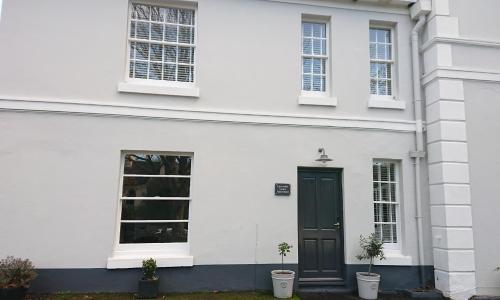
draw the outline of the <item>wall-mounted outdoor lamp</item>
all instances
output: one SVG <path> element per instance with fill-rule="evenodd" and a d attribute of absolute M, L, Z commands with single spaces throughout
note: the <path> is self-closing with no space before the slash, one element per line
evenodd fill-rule
<path fill-rule="evenodd" d="M 329 162 L 334 160 L 332 159 L 330 159 L 326 153 L 324 148 L 319 148 L 318 151 L 319 154 L 320 152 L 320 156 L 316 161 L 324 163 Z"/>

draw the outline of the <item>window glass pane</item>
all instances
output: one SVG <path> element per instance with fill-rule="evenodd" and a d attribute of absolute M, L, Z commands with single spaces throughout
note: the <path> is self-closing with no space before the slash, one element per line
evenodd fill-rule
<path fill-rule="evenodd" d="M 171 81 L 175 81 L 176 79 L 176 73 L 177 73 L 175 64 L 165 64 L 164 67 L 164 80 Z"/>
<path fill-rule="evenodd" d="M 189 201 L 183 200 L 123 200 L 122 205 L 122 211 L 121 220 L 189 220 Z"/>
<path fill-rule="evenodd" d="M 162 72 L 162 64 L 160 63 L 151 63 L 149 67 L 149 79 L 160 80 L 161 80 Z"/>
<path fill-rule="evenodd" d="M 391 49 L 390 45 L 380 44 L 378 44 L 377 47 L 377 54 L 376 58 L 378 59 L 385 60 L 390 60 L 391 58 Z"/>
<path fill-rule="evenodd" d="M 385 80 L 379 80 L 378 83 L 378 94 L 381 95 L 388 95 L 387 86 L 387 81 Z"/>
<path fill-rule="evenodd" d="M 134 76 L 135 62 L 133 61 L 131 61 L 129 67 L 129 77 L 133 78 Z"/>
<path fill-rule="evenodd" d="M 396 181 L 396 177 L 395 172 L 396 174 L 396 168 L 394 163 L 391 163 L 389 167 L 390 169 L 390 180 L 392 181 Z"/>
<path fill-rule="evenodd" d="M 313 76 L 313 91 L 323 91 L 321 85 L 321 76 Z"/>
<path fill-rule="evenodd" d="M 124 244 L 135 243 L 164 243 L 187 242 L 188 224 L 187 222 L 181 222 L 177 223 L 122 223 L 120 233 L 120 243 Z"/>
<path fill-rule="evenodd" d="M 175 63 L 177 59 L 177 46 L 164 45 L 164 62 L 173 62 Z"/>
<path fill-rule="evenodd" d="M 393 242 L 392 237 L 392 224 L 381 224 L 382 228 L 382 242 L 387 243 L 391 243 Z"/>
<path fill-rule="evenodd" d="M 130 37 L 133 38 L 137 37 L 136 36 L 136 21 L 131 21 L 130 33 Z"/>
<path fill-rule="evenodd" d="M 380 204 L 375 204 L 374 207 L 374 214 L 375 222 L 379 222 L 381 221 L 380 218 Z"/>
<path fill-rule="evenodd" d="M 316 74 L 322 74 L 321 69 L 321 59 L 314 59 L 313 62 L 313 73 Z"/>
<path fill-rule="evenodd" d="M 150 60 L 153 61 L 157 61 L 161 62 L 162 60 L 162 45 L 156 44 L 151 44 L 150 47 Z"/>
<path fill-rule="evenodd" d="M 388 181 L 389 177 L 388 176 L 388 168 L 387 163 L 383 162 L 384 163 L 380 163 L 380 174 L 381 172 L 380 179 L 382 181 Z"/>
<path fill-rule="evenodd" d="M 169 23 L 177 23 L 178 17 L 178 9 L 172 8 L 165 8 L 166 22 Z"/>
<path fill-rule="evenodd" d="M 308 91 L 312 90 L 311 89 L 311 75 L 303 75 L 303 90 Z"/>
<path fill-rule="evenodd" d="M 375 41 L 376 43 L 376 30 L 374 29 L 370 29 L 369 32 L 370 42 L 374 43 Z"/>
<path fill-rule="evenodd" d="M 376 50 L 377 50 L 376 44 L 370 43 L 370 58 L 373 59 L 377 59 L 377 54 Z"/>
<path fill-rule="evenodd" d="M 193 48 L 189 47 L 179 47 L 179 58 L 178 62 L 181 63 L 189 64 L 193 63 L 193 59 L 192 57 L 193 52 Z"/>
<path fill-rule="evenodd" d="M 303 73 L 312 73 L 312 58 L 303 58 Z"/>
<path fill-rule="evenodd" d="M 165 41 L 172 42 L 177 42 L 177 31 L 178 27 L 174 25 L 166 25 L 165 28 Z"/>
<path fill-rule="evenodd" d="M 378 72 L 377 68 L 378 64 L 374 63 L 370 63 L 370 77 L 373 78 L 377 78 L 377 72 Z"/>
<path fill-rule="evenodd" d="M 144 22 L 137 22 L 136 25 L 137 23 L 136 32 L 137 30 L 136 38 L 140 39 L 144 39 L 148 40 L 149 38 L 150 23 Z"/>
<path fill-rule="evenodd" d="M 147 79 L 148 71 L 148 63 L 136 61 L 135 64 L 135 78 Z"/>
<path fill-rule="evenodd" d="M 315 23 L 317 24 L 313 24 L 313 37 L 318 38 L 324 37 L 323 30 L 324 32 L 323 24 L 319 24 Z"/>
<path fill-rule="evenodd" d="M 310 23 L 303 23 L 302 26 L 303 31 L 302 32 L 304 37 L 311 37 L 312 35 L 312 24 Z"/>
<path fill-rule="evenodd" d="M 132 46 L 132 51 L 134 51 L 135 57 L 135 59 L 146 60 L 148 60 L 149 56 L 149 45 L 146 43 L 134 43 Z"/>
<path fill-rule="evenodd" d="M 151 23 L 151 40 L 163 41 L 163 31 L 164 25 L 162 24 Z"/>
<path fill-rule="evenodd" d="M 322 41 L 318 39 L 314 39 L 313 42 L 313 54 L 316 55 L 321 55 L 323 54 L 322 47 Z"/>
<path fill-rule="evenodd" d="M 193 11 L 183 10 L 180 11 L 179 19 L 179 23 L 181 24 L 192 25 L 194 24 Z"/>
<path fill-rule="evenodd" d="M 149 175 L 191 175 L 191 157 L 187 156 L 158 155 L 142 154 L 127 154 L 125 157 L 124 174 Z"/>
<path fill-rule="evenodd" d="M 303 39 L 303 54 L 312 54 L 312 40 L 310 39 Z"/>
<path fill-rule="evenodd" d="M 177 81 L 184 82 L 192 82 L 193 80 L 193 68 L 190 66 L 180 65 L 178 66 Z"/>
<path fill-rule="evenodd" d="M 161 80 L 162 76 L 162 64 L 160 63 L 151 63 L 149 67 L 149 79 L 160 80 Z"/>
<path fill-rule="evenodd" d="M 150 7 L 146 5 L 136 4 L 134 4 L 133 7 L 133 18 L 136 18 L 142 20 L 149 20 L 150 11 Z"/>
<path fill-rule="evenodd" d="M 150 9 L 151 21 L 163 22 L 164 20 L 163 10 L 161 8 L 152 6 Z"/>
<path fill-rule="evenodd" d="M 193 29 L 191 27 L 179 26 L 179 43 L 184 43 L 189 44 L 193 43 L 193 35 L 192 31 Z"/>
<path fill-rule="evenodd" d="M 380 196 L 380 183 L 373 183 L 373 196 L 374 201 L 381 201 Z"/>
<path fill-rule="evenodd" d="M 125 197 L 189 197 L 190 183 L 190 178 L 177 178 L 155 177 L 129 177 L 127 176 L 123 178 L 123 189 L 122 196 Z"/>
<path fill-rule="evenodd" d="M 377 42 L 380 43 L 391 43 L 391 39 L 390 30 L 388 29 L 377 29 Z"/>
<path fill-rule="evenodd" d="M 374 95 L 378 94 L 377 89 L 377 81 L 375 80 L 371 80 L 370 83 L 370 93 Z"/>

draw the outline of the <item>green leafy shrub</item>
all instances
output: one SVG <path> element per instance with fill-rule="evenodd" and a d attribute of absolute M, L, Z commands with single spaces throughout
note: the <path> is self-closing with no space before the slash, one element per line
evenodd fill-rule
<path fill-rule="evenodd" d="M 156 275 L 156 271 L 157 267 L 155 259 L 151 258 L 142 261 L 142 265 L 143 277 L 144 280 L 155 280 L 159 278 Z"/>
<path fill-rule="evenodd" d="M 8 256 L 7 258 L 0 260 L 0 288 L 28 288 L 31 282 L 36 278 L 37 274 L 31 261 L 27 259 L 15 258 L 12 256 Z"/>
<path fill-rule="evenodd" d="M 278 245 L 278 250 L 281 257 L 282 263 L 282 267 L 281 269 L 283 272 L 284 268 L 284 258 L 287 254 L 291 252 L 291 248 L 293 248 L 294 247 L 285 242 L 283 242 Z"/>
<path fill-rule="evenodd" d="M 370 276 L 374 258 L 378 258 L 381 260 L 385 259 L 383 248 L 383 243 L 376 236 L 374 232 L 366 238 L 361 235 L 360 237 L 360 241 L 361 253 L 356 256 L 357 259 L 362 260 L 368 259 L 370 260 L 368 272 Z"/>

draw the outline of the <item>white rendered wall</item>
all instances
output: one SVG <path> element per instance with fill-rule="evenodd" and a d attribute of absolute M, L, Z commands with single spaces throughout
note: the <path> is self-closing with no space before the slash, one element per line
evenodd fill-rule
<path fill-rule="evenodd" d="M 31 258 L 38 268 L 104 268 L 108 257 L 112 254 L 118 201 L 120 150 L 180 151 L 194 152 L 189 240 L 195 264 L 229 264 L 278 263 L 281 259 L 276 253 L 276 244 L 285 240 L 297 246 L 297 166 L 322 166 L 315 161 L 318 147 L 324 147 L 334 162 L 326 166 L 343 168 L 346 263 L 355 265 L 359 235 L 373 231 L 372 179 L 371 172 L 373 158 L 400 159 L 402 169 L 402 183 L 403 253 L 417 260 L 412 161 L 408 158 L 407 150 L 413 146 L 413 135 L 409 133 L 281 126 L 222 124 L 74 115 L 46 113 L 13 113 L 1 112 L 2 141 L 0 151 L 2 192 L 0 198 L 1 239 L 9 242 L 0 246 L 0 256 L 11 255 Z M 274 197 L 274 182 L 292 183 L 291 197 Z M 290 263 L 297 263 L 297 247 L 286 260 Z M 423 218 L 430 219 L 427 212 Z"/>
<path fill-rule="evenodd" d="M 119 93 L 116 86 L 124 80 L 127 21 L 127 2 L 122 0 L 69 2 L 61 0 L 44 1 L 6 0 L 3 6 L 0 40 L 9 47 L 0 47 L 0 108 L 7 111 L 20 110 L 25 112 L 0 112 L 0 159 L 5 172 L 1 172 L 0 215 L 0 238 L 11 242 L 0 247 L 0 257 L 9 254 L 31 258 L 40 268 L 104 268 L 108 257 L 112 254 L 117 212 L 120 150 L 181 151 L 194 152 L 193 191 L 190 230 L 190 247 L 196 264 L 228 264 L 279 263 L 275 244 L 285 240 L 297 246 L 297 166 L 322 166 L 315 162 L 318 147 L 325 147 L 333 162 L 326 166 L 344 168 L 345 238 L 346 263 L 355 265 L 359 235 L 373 232 L 372 163 L 374 158 L 401 160 L 402 171 L 402 254 L 395 259 L 388 258 L 383 264 L 418 264 L 415 216 L 413 166 L 408 154 L 414 147 L 409 35 L 412 24 L 406 8 L 351 3 L 326 7 L 266 1 L 200 0 L 198 4 L 197 82 L 201 97 L 194 99 L 181 97 Z M 297 104 L 300 91 L 300 27 L 302 14 L 330 16 L 331 39 L 332 95 L 338 98 L 338 107 L 305 106 Z M 407 103 L 405 110 L 368 108 L 369 92 L 369 21 L 396 24 L 398 100 Z M 425 265 L 432 265 L 429 200 L 424 197 L 424 225 Z M 292 196 L 277 198 L 273 196 L 274 182 L 292 183 Z M 297 263 L 296 247 L 288 262 Z"/>

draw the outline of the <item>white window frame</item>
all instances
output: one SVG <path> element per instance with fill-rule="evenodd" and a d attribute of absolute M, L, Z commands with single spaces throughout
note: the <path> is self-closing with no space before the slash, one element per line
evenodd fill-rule
<path fill-rule="evenodd" d="M 374 22 L 376 23 L 370 23 L 369 27 L 368 36 L 368 46 L 370 46 L 370 30 L 375 29 L 389 30 L 391 38 L 391 59 L 388 60 L 372 59 L 370 53 L 368 57 L 369 59 L 369 67 L 368 71 L 369 77 L 368 91 L 372 100 L 387 101 L 394 101 L 398 99 L 397 78 L 397 55 L 395 46 L 397 42 L 395 38 L 395 26 L 389 25 L 385 25 L 381 24 Z M 391 63 L 391 95 L 384 95 L 372 94 L 370 86 L 371 82 L 371 63 Z M 386 107 L 389 108 L 399 108 L 397 107 Z"/>
<path fill-rule="evenodd" d="M 301 78 L 301 96 L 310 97 L 327 97 L 330 93 L 331 88 L 330 84 L 331 78 L 331 54 L 330 45 L 331 41 L 330 32 L 330 22 L 329 18 L 325 17 L 315 16 L 303 16 L 301 22 L 300 41 L 301 49 L 300 47 L 301 58 L 300 62 Z M 326 68 L 325 73 L 325 91 L 309 91 L 303 90 L 303 62 L 304 58 L 317 58 L 326 59 L 325 64 Z M 310 23 L 325 24 L 325 34 L 326 44 L 325 55 L 305 54 L 303 52 L 303 23 Z M 312 79 L 311 84 L 312 86 Z"/>
<path fill-rule="evenodd" d="M 401 175 L 401 164 L 398 160 L 378 159 L 374 159 L 372 162 L 372 205 L 379 204 L 390 204 L 395 206 L 396 219 L 395 226 L 396 224 L 397 243 L 384 243 L 384 249 L 391 251 L 392 250 L 401 251 L 402 236 L 401 231 L 402 233 L 401 226 L 402 222 L 401 217 L 401 193 L 400 189 Z M 376 201 L 373 198 L 374 191 L 373 186 L 374 183 L 395 183 L 396 202 L 380 201 Z M 373 168 L 376 163 L 391 163 L 395 165 L 395 181 L 391 181 L 373 180 Z M 373 227 L 375 232 L 375 224 L 394 224 L 394 222 L 375 222 L 375 214 L 373 220 Z M 380 192 L 379 199 L 382 199 L 381 192 L 382 194 L 382 188 L 378 191 Z"/>
<path fill-rule="evenodd" d="M 147 243 L 125 244 L 120 243 L 120 238 L 122 206 L 122 201 L 131 199 L 138 200 L 148 200 L 152 201 L 159 200 L 180 200 L 189 201 L 189 205 L 188 220 L 184 220 L 189 224 L 191 219 L 192 203 L 193 183 L 194 153 L 190 152 L 147 151 L 128 151 L 121 151 L 120 164 L 118 198 L 115 231 L 114 249 L 112 256 L 108 258 L 107 269 L 124 268 L 131 268 L 140 267 L 142 260 L 151 257 L 156 258 L 158 267 L 170 267 L 193 266 L 193 258 L 190 253 L 191 225 L 188 226 L 187 242 L 177 243 Z M 124 174 L 125 157 L 129 154 L 139 154 L 179 156 L 187 156 L 191 157 L 191 170 L 190 175 L 163 175 L 159 176 L 143 175 L 149 177 L 190 178 L 190 188 L 189 197 L 123 197 L 123 179 L 127 176 L 138 176 L 131 174 Z M 144 219 L 139 222 L 147 222 Z"/>
<path fill-rule="evenodd" d="M 198 14 L 197 3 L 192 1 L 168 3 L 155 0 L 148 1 L 142 0 L 134 0 L 128 2 L 128 8 L 126 46 L 125 68 L 124 81 L 118 84 L 118 91 L 123 92 L 151 94 L 169 95 L 191 97 L 199 98 L 200 92 L 197 86 L 198 62 L 198 55 L 197 51 L 198 39 Z M 134 4 L 140 4 L 166 8 L 188 9 L 194 11 L 194 37 L 193 44 L 189 46 L 194 49 L 193 74 L 193 82 L 183 82 L 134 78 L 130 78 L 130 59 L 131 43 L 137 40 L 130 37 L 131 29 L 131 23 Z M 166 45 L 178 45 L 178 43 L 159 41 L 154 43 Z"/>

